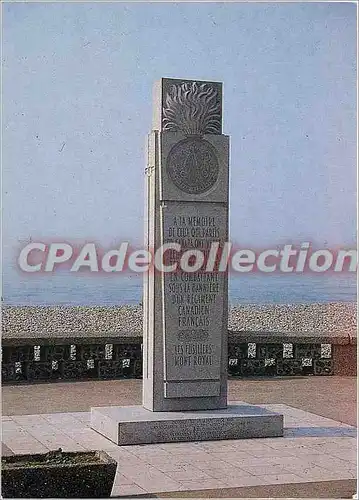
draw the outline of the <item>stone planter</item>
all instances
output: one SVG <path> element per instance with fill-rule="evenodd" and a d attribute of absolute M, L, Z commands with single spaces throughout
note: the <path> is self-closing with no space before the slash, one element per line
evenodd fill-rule
<path fill-rule="evenodd" d="M 104 452 L 95 451 L 85 452 L 63 452 L 59 450 L 45 454 L 23 455 L 16 455 L 2 458 L 2 473 L 1 482 L 3 498 L 109 498 L 110 496 L 116 472 L 117 462 Z"/>

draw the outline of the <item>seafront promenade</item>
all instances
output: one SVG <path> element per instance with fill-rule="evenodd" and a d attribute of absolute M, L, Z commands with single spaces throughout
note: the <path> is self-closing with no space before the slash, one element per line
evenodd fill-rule
<path fill-rule="evenodd" d="M 141 362 L 142 307 L 95 308 L 39 307 L 5 307 L 3 317 L 3 370 L 12 366 L 14 380 L 9 379 L 2 389 L 2 454 L 35 453 L 61 448 L 65 451 L 98 449 L 108 451 L 119 463 L 112 493 L 113 497 L 143 496 L 147 497 L 328 498 L 351 498 L 356 490 L 357 421 L 356 408 L 356 378 L 352 376 L 336 376 L 334 371 L 343 366 L 352 369 L 356 364 L 356 305 L 334 304 L 243 306 L 230 310 L 228 330 L 229 340 L 229 369 L 232 376 L 228 381 L 228 399 L 230 403 L 253 404 L 284 414 L 284 438 L 248 439 L 119 447 L 89 427 L 91 407 L 140 405 L 142 398 L 142 381 L 131 376 L 140 376 L 140 371 L 124 371 Z M 269 359 L 270 376 L 250 376 L 242 368 L 252 366 L 266 369 Z M 278 368 L 284 364 L 300 367 L 295 375 L 278 376 Z M 31 383 L 24 378 L 32 373 L 45 377 Z M 121 371 L 100 371 L 101 366 L 121 366 Z M 326 376 L 321 366 L 331 368 L 331 376 Z M 79 379 L 63 380 L 66 373 Z M 113 379 L 99 380 L 99 373 Z"/>
<path fill-rule="evenodd" d="M 210 442 L 180 443 L 119 447 L 89 428 L 90 408 L 94 406 L 129 405 L 141 404 L 141 380 L 90 381 L 12 386 L 4 386 L 2 395 L 3 431 L 3 454 L 44 452 L 61 447 L 65 450 L 103 449 L 117 459 L 118 465 L 112 496 L 178 497 L 293 498 L 350 498 L 356 490 L 356 377 L 317 377 L 266 378 L 229 380 L 229 400 L 257 404 L 284 414 L 285 433 L 283 438 Z"/>
<path fill-rule="evenodd" d="M 2 316 L 3 336 L 2 341 L 3 349 L 2 384 L 46 381 L 135 378 L 142 376 L 142 325 L 143 311 L 141 306 L 101 307 L 69 307 L 65 306 L 51 307 L 18 307 L 4 306 Z M 228 373 L 230 377 L 246 376 L 356 375 L 356 303 L 315 303 L 306 304 L 243 305 L 229 308 L 228 333 Z"/>

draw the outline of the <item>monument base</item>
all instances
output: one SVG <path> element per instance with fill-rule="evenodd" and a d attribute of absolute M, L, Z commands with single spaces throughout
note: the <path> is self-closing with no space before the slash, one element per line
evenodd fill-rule
<path fill-rule="evenodd" d="M 283 415 L 275 413 L 253 405 L 229 405 L 227 409 L 217 410 L 172 412 L 154 412 L 147 410 L 141 406 L 119 407 L 99 407 L 91 409 L 91 428 L 104 436 L 119 445 L 126 445 L 213 440 L 240 439 L 272 437 L 283 437 Z"/>

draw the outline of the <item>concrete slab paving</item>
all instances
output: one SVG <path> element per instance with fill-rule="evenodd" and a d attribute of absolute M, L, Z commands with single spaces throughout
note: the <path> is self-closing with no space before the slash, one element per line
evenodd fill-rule
<path fill-rule="evenodd" d="M 141 404 L 142 380 L 97 381 L 9 386 L 2 387 L 3 435 L 2 454 L 45 452 L 49 449 L 31 434 L 31 429 L 38 428 L 39 419 L 38 408 L 42 408 L 41 425 L 51 425 L 50 434 L 60 434 L 64 445 L 69 437 L 74 450 L 78 445 L 86 449 L 106 449 L 119 463 L 112 496 L 145 495 L 149 497 L 179 497 L 294 498 L 351 498 L 356 489 L 356 480 L 345 477 L 356 477 L 356 377 L 279 377 L 278 378 L 232 379 L 228 382 L 229 402 L 244 400 L 249 404 L 263 404 L 269 411 L 284 412 L 284 438 L 274 438 L 232 441 L 218 441 L 118 447 L 89 428 L 91 406 L 132 405 Z M 156 483 L 157 490 L 151 493 L 123 473 L 127 468 L 140 470 L 145 466 L 154 468 L 174 482 L 167 472 L 182 472 L 192 466 L 212 477 L 205 480 L 199 479 L 178 480 L 181 489 L 175 491 L 170 488 L 165 491 Z M 247 472 L 242 467 L 266 467 L 272 465 L 281 466 L 289 471 L 284 474 L 254 475 Z M 17 415 L 30 415 L 27 425 L 18 423 L 12 418 Z M 343 479 L 335 479 L 336 474 Z"/>
<path fill-rule="evenodd" d="M 102 449 L 106 451 L 118 461 L 118 468 L 111 496 L 122 496 L 205 490 L 217 490 L 275 485 L 294 484 L 351 479 L 356 478 L 356 431 L 355 427 L 285 405 L 263 405 L 265 409 L 279 411 L 284 414 L 284 427 L 289 420 L 291 427 L 286 428 L 285 437 L 184 443 L 165 443 L 152 445 L 118 446 L 89 428 L 89 412 L 79 412 L 5 417 L 2 422 L 3 440 L 8 450 L 15 453 L 32 453 L 43 452 L 60 447 L 67 451 Z M 327 429 L 322 435 L 317 435 L 317 429 Z M 302 433 L 303 425 L 308 432 Z M 294 434 L 287 434 L 288 429 Z"/>
<path fill-rule="evenodd" d="M 331 481 L 317 482 L 272 484 L 270 485 L 265 484 L 254 486 L 244 486 L 240 488 L 205 489 L 199 490 L 191 490 L 176 492 L 161 492 L 157 494 L 147 495 L 146 498 L 237 498 L 241 498 L 245 499 L 252 498 L 283 498 L 287 499 L 294 498 L 300 498 L 315 499 L 320 498 L 347 499 L 351 499 L 354 491 L 356 490 L 356 484 L 355 480 L 333 480 Z"/>
<path fill-rule="evenodd" d="M 351 425 L 355 426 L 357 421 L 357 381 L 355 377 L 317 376 L 297 377 L 267 377 L 232 379 L 228 379 L 228 402 L 243 400 L 251 404 L 270 404 L 274 412 L 279 403 L 291 406 L 294 413 L 296 409 L 305 411 Z M 2 413 L 6 415 L 37 414 L 40 407 L 44 413 L 69 412 L 89 412 L 91 407 L 100 406 L 128 406 L 142 404 L 142 380 L 130 379 L 70 382 L 17 385 L 5 385 L 2 389 Z"/>

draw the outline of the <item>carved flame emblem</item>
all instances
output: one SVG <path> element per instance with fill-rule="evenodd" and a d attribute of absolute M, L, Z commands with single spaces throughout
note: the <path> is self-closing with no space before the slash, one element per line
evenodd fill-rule
<path fill-rule="evenodd" d="M 165 104 L 163 111 L 163 130 L 168 131 L 180 131 L 188 135 L 217 134 L 221 134 L 221 114 L 219 97 L 216 89 L 207 83 L 199 84 L 196 82 L 186 82 L 181 84 L 172 86 L 166 97 Z"/>

